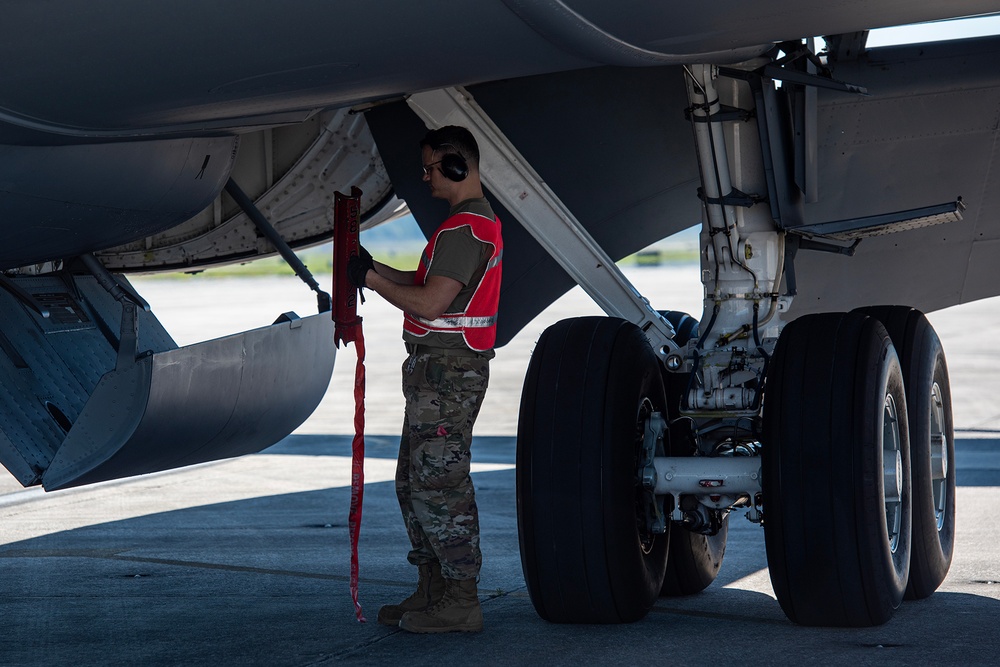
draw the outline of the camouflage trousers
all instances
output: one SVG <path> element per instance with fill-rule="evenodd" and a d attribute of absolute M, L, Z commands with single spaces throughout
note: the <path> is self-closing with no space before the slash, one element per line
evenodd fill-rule
<path fill-rule="evenodd" d="M 396 492 L 412 548 L 407 559 L 416 565 L 439 561 L 445 577 L 453 579 L 477 579 L 482 562 L 478 512 L 473 484 L 470 474 L 472 430 L 488 384 L 490 360 L 480 357 L 417 353 L 409 356 L 403 366 L 402 385 L 406 406 L 396 473 Z"/>

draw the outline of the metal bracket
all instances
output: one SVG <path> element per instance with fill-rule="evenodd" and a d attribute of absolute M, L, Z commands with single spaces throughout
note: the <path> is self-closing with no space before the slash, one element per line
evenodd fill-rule
<path fill-rule="evenodd" d="M 474 134 L 480 147 L 483 181 L 492 193 L 521 223 L 538 242 L 608 315 L 633 322 L 645 332 L 655 352 L 662 360 L 680 349 L 673 340 L 674 329 L 627 280 L 612 260 L 489 118 L 463 88 L 447 88 L 411 95 L 406 101 L 428 127 L 437 128 L 446 125 L 459 125 L 467 128 Z"/>
<path fill-rule="evenodd" d="M 855 255 L 856 250 L 862 239 L 857 239 L 848 246 L 843 246 L 810 238 L 802 237 L 799 241 L 798 248 L 804 250 L 809 250 L 843 255 L 851 257 Z"/>
<path fill-rule="evenodd" d="M 122 303 L 128 301 L 140 307 L 146 312 L 150 312 L 150 306 L 131 286 L 120 283 L 92 253 L 86 253 L 78 257 L 86 268 L 95 278 L 100 286 L 104 288 L 113 298 Z"/>
<path fill-rule="evenodd" d="M 866 87 L 837 80 L 832 78 L 831 71 L 806 45 L 799 42 L 786 42 L 779 46 L 787 54 L 781 58 L 750 71 L 724 67 L 719 68 L 719 75 L 741 80 L 748 80 L 752 77 L 761 77 L 781 81 L 785 83 L 822 88 L 843 92 L 865 95 L 869 94 Z M 796 69 L 786 66 L 804 58 L 813 65 L 820 73 L 811 73 L 802 69 Z"/>
<path fill-rule="evenodd" d="M 125 371 L 137 361 L 138 346 L 138 334 L 137 307 L 142 307 L 147 313 L 150 309 L 149 304 L 144 300 L 130 287 L 126 289 L 103 265 L 93 254 L 86 253 L 78 257 L 96 279 L 98 283 L 116 299 L 122 306 L 122 314 L 117 349 L 116 371 Z"/>
<path fill-rule="evenodd" d="M 749 110 L 731 106 L 720 104 L 720 111 L 713 114 L 705 115 L 698 115 L 694 114 L 694 108 L 688 107 L 684 109 L 684 116 L 686 121 L 700 123 L 723 122 L 746 122 L 756 117 L 756 110 L 752 109 Z"/>
<path fill-rule="evenodd" d="M 22 288 L 5 276 L 0 273 L 0 288 L 4 289 L 32 310 L 41 317 L 46 318 L 50 317 L 50 311 L 29 292 Z"/>
<path fill-rule="evenodd" d="M 751 195 L 734 188 L 727 194 L 720 197 L 708 197 L 705 193 L 703 188 L 699 187 L 697 191 L 698 197 L 704 202 L 709 204 L 744 207 L 749 208 L 758 203 L 767 202 L 766 198 L 755 195 Z"/>
<path fill-rule="evenodd" d="M 827 45 L 827 55 L 828 61 L 837 62 L 846 62 L 857 61 L 866 50 L 866 44 L 869 34 L 869 30 L 859 31 L 825 36 L 824 39 Z"/>
<path fill-rule="evenodd" d="M 962 220 L 966 206 L 961 196 L 954 201 L 932 206 L 877 215 L 788 228 L 787 232 L 809 236 L 815 236 L 842 241 L 859 241 L 864 238 L 894 233 Z"/>

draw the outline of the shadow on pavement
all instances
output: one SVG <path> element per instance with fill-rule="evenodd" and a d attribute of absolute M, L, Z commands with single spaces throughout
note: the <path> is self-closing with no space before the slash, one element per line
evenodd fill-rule
<path fill-rule="evenodd" d="M 360 546 L 361 570 L 360 598 L 369 623 L 356 623 L 348 590 L 349 554 L 346 520 L 350 489 L 343 487 L 267 496 L 148 515 L 50 533 L 0 547 L 0 619 L 0 664 L 118 664 L 309 665 L 348 662 L 359 665 L 522 664 L 570 665 L 593 664 L 789 664 L 803 662 L 862 665 L 878 662 L 994 664 L 998 645 L 995 628 L 1000 602 L 990 596 L 992 575 L 964 566 L 945 583 L 949 588 L 924 601 L 906 602 L 890 623 L 873 629 L 800 628 L 785 619 L 767 584 L 762 531 L 738 515 L 733 517 L 725 563 L 718 580 L 702 594 L 681 598 L 661 598 L 643 621 L 624 626 L 571 626 L 546 623 L 535 614 L 524 585 L 518 550 L 513 469 L 475 473 L 483 530 L 484 567 L 480 584 L 487 629 L 479 635 L 414 636 L 374 622 L 379 605 L 406 597 L 416 576 L 404 559 L 408 548 L 391 481 L 367 484 Z M 996 441 L 962 441 L 956 459 L 962 485 L 991 487 L 1000 481 Z M 292 436 L 266 453 L 348 457 L 350 436 Z M 477 462 L 513 463 L 513 438 L 478 438 L 474 457 Z M 395 458 L 396 436 L 368 436 L 369 457 Z"/>

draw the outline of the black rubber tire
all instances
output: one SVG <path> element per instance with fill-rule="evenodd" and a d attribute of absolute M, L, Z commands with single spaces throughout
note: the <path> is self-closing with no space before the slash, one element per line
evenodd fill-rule
<path fill-rule="evenodd" d="M 679 345 L 684 346 L 693 338 L 698 337 L 699 321 L 692 316 L 682 311 L 658 311 L 675 329 L 674 341 Z"/>
<path fill-rule="evenodd" d="M 886 623 L 901 603 L 907 585 L 911 531 L 910 481 L 905 393 L 898 359 L 886 329 L 877 320 L 860 313 L 807 315 L 787 325 L 779 338 L 768 375 L 763 417 L 762 452 L 763 511 L 767 557 L 773 590 L 788 619 L 803 625 L 864 627 Z M 898 443 L 890 497 L 894 502 L 891 508 L 886 504 L 883 442 Z M 898 522 L 895 545 L 891 544 L 886 521 L 890 508 Z M 886 412 L 895 413 L 895 419 L 886 419 Z"/>
<path fill-rule="evenodd" d="M 701 592 L 715 581 L 721 568 L 727 544 L 729 518 L 728 514 L 723 520 L 720 530 L 713 537 L 692 532 L 676 524 L 671 523 L 667 567 L 660 595 L 672 597 L 690 595 Z"/>
<path fill-rule="evenodd" d="M 688 386 L 690 373 L 670 372 L 663 368 L 664 384 L 668 402 L 667 411 L 668 422 L 673 423 L 680 415 L 681 400 Z M 698 337 L 699 325 L 698 320 L 681 311 L 658 311 L 675 329 L 674 341 L 680 346 L 684 346 L 693 338 Z M 682 438 L 687 434 L 682 430 L 677 433 L 677 438 Z M 675 429 L 671 427 L 672 441 Z M 689 432 L 690 428 L 685 424 L 684 429 Z M 676 453 L 672 455 L 683 455 Z"/>
<path fill-rule="evenodd" d="M 906 392 L 910 440 L 913 510 L 913 537 L 907 599 L 922 599 L 930 596 L 944 580 L 950 568 L 954 548 L 956 476 L 954 452 L 954 431 L 949 376 L 943 348 L 932 326 L 920 311 L 906 306 L 876 306 L 859 310 L 882 322 L 889 334 L 900 358 Z M 935 453 L 944 466 L 935 461 Z M 938 473 L 931 472 L 936 466 Z"/>
<path fill-rule="evenodd" d="M 519 537 L 523 571 L 532 603 L 542 619 L 562 623 L 629 623 L 643 618 L 658 597 L 664 575 L 669 534 L 647 534 L 640 528 L 637 466 L 642 434 L 639 422 L 649 411 L 665 411 L 664 393 L 659 363 L 642 332 L 632 324 L 619 319 L 594 317 L 565 320 L 547 328 L 537 343 L 529 365 L 520 407 L 516 469 Z"/>
<path fill-rule="evenodd" d="M 725 553 L 728 530 L 728 515 L 719 532 L 713 536 L 694 533 L 671 522 L 667 565 L 661 595 L 670 597 L 696 594 L 708 587 L 718 576 Z M 688 374 L 665 372 L 665 382 L 669 420 L 676 425 L 671 428 L 671 456 L 686 456 L 695 453 L 685 444 L 691 441 L 689 434 L 683 430 L 690 431 L 689 422 L 676 423 L 681 399 L 688 386 Z M 675 328 L 675 341 L 683 346 L 698 335 L 699 321 L 680 311 L 659 311 Z"/>

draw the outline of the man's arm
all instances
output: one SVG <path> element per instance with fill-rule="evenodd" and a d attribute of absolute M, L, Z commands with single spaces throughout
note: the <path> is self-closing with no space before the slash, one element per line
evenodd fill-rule
<path fill-rule="evenodd" d="M 376 272 L 381 276 L 387 278 L 391 281 L 401 285 L 413 285 L 415 280 L 416 271 L 403 271 L 377 261 L 373 261 Z"/>
<path fill-rule="evenodd" d="M 424 285 L 413 285 L 411 276 L 409 284 L 402 284 L 385 276 L 374 270 L 369 270 L 365 277 L 366 286 L 403 311 L 428 320 L 434 320 L 441 316 L 456 297 L 464 285 L 461 282 L 452 278 L 436 275 L 428 276 Z M 396 274 L 403 275 L 407 273 L 392 269 Z M 376 266 L 384 266 L 377 263 Z"/>

